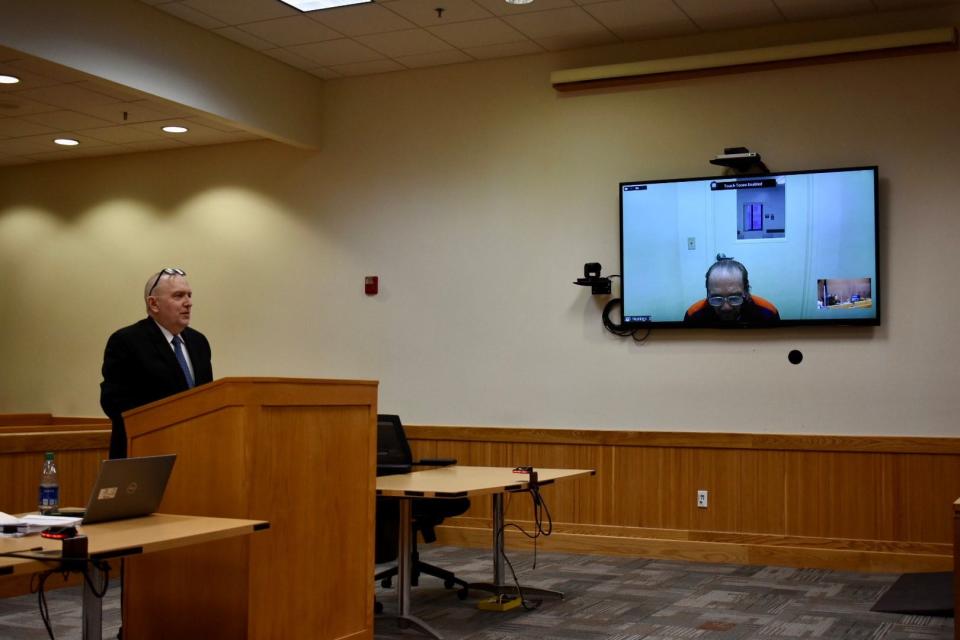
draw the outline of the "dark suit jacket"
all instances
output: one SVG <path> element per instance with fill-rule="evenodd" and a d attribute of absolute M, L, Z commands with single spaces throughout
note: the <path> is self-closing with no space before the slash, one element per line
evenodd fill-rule
<path fill-rule="evenodd" d="M 157 324 L 149 317 L 113 333 L 108 340 L 104 354 L 100 403 L 113 425 L 110 448 L 110 458 L 126 457 L 126 429 L 121 414 L 126 411 L 175 394 L 187 390 L 187 382 L 171 348 Z M 192 364 L 196 386 L 212 381 L 211 350 L 207 339 L 199 332 L 188 327 L 180 333 Z"/>

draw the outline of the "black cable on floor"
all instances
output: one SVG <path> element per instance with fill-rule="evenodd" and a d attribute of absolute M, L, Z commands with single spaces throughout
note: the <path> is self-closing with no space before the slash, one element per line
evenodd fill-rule
<path fill-rule="evenodd" d="M 504 560 L 510 569 L 522 606 L 529 611 L 538 608 L 542 601 L 538 600 L 528 601 L 523 594 L 516 572 L 506 552 L 504 534 L 506 528 L 511 527 L 516 529 L 524 535 L 534 541 L 534 556 L 532 568 L 536 569 L 537 547 L 537 539 L 541 536 L 548 536 L 552 534 L 552 517 L 547 506 L 540 493 L 538 485 L 534 484 L 526 491 L 530 494 L 533 503 L 534 521 L 535 527 L 534 532 L 530 533 L 520 526 L 514 523 L 506 523 L 501 526 L 497 533 L 498 538 L 497 543 L 502 550 Z M 547 519 L 547 529 L 543 528 L 543 515 L 545 511 Z"/>
<path fill-rule="evenodd" d="M 102 599 L 108 591 L 110 567 L 106 561 L 96 561 L 89 558 L 79 559 L 60 558 L 39 555 L 35 553 L 39 549 L 30 549 L 25 551 L 0 553 L 0 556 L 37 560 L 49 563 L 55 563 L 61 566 L 39 573 L 35 573 L 31 578 L 31 591 L 35 591 L 38 595 L 38 606 L 40 615 L 50 640 L 56 640 L 50 619 L 48 605 L 46 600 L 45 585 L 48 578 L 55 573 L 61 573 L 66 581 L 70 573 L 75 572 L 80 573 L 91 592 L 97 599 Z M 102 588 L 98 591 L 90 575 L 90 567 L 100 570 L 103 575 Z M 82 563 L 82 569 L 77 567 Z M 38 581 L 34 587 L 34 580 Z"/>

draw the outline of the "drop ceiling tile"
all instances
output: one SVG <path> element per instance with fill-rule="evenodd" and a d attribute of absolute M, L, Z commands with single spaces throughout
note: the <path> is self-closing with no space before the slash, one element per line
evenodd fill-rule
<path fill-rule="evenodd" d="M 491 13 L 471 0 L 443 0 L 441 4 L 436 0 L 396 0 L 384 6 L 420 26 L 436 26 L 450 23 L 491 17 Z M 444 10 L 439 16 L 436 10 L 438 6 L 442 6 Z"/>
<path fill-rule="evenodd" d="M 196 124 L 190 125 L 190 131 L 185 134 L 177 134 L 176 140 L 181 143 L 193 146 L 203 146 L 211 144 L 218 144 L 237 141 L 240 139 L 240 134 L 236 132 L 225 132 Z M 167 135 L 175 135 L 173 134 L 164 134 Z"/>
<path fill-rule="evenodd" d="M 870 0 L 775 0 L 778 7 L 788 20 L 802 20 L 835 17 L 850 15 L 876 13 L 876 8 Z"/>
<path fill-rule="evenodd" d="M 146 95 L 132 88 L 99 79 L 92 79 L 83 82 L 75 83 L 76 86 L 103 94 L 119 101 L 126 102 L 136 101 L 144 99 Z"/>
<path fill-rule="evenodd" d="M 397 57 L 396 60 L 408 68 L 418 68 L 461 63 L 473 61 L 470 56 L 458 50 L 452 49 L 452 50 Z"/>
<path fill-rule="evenodd" d="M 122 144 L 122 146 L 131 151 L 147 151 L 173 149 L 183 149 L 189 146 L 175 140 L 163 138 L 161 139 Z"/>
<path fill-rule="evenodd" d="M 87 148 L 107 146 L 108 143 L 75 133 L 64 133 L 29 136 L 0 140 L 0 152 L 12 155 L 25 155 L 76 150 L 82 152 L 82 148 Z M 52 141 L 58 137 L 67 137 L 75 139 L 82 143 L 76 147 L 64 147 L 56 144 Z"/>
<path fill-rule="evenodd" d="M 237 130 L 238 131 L 227 132 L 223 132 L 225 136 L 228 136 L 227 143 L 250 141 L 265 140 L 269 139 L 247 131 Z"/>
<path fill-rule="evenodd" d="M 536 42 L 549 51 L 559 51 L 597 46 L 618 42 L 618 39 L 608 31 L 603 31 L 587 32 L 544 37 L 536 39 Z"/>
<path fill-rule="evenodd" d="M 453 50 L 451 46 L 430 33 L 422 29 L 413 29 L 403 31 L 378 34 L 356 37 L 357 41 L 392 58 L 449 50 Z"/>
<path fill-rule="evenodd" d="M 165 119 L 171 117 L 170 110 L 158 102 L 147 100 L 139 100 L 130 102 L 118 102 L 107 105 L 99 105 L 82 108 L 76 110 L 89 115 L 103 119 L 109 123 L 118 124 L 127 124 Z"/>
<path fill-rule="evenodd" d="M 307 72 L 315 76 L 324 80 L 328 80 L 342 77 L 342 74 L 339 73 L 328 67 L 317 67 L 312 69 L 308 69 Z"/>
<path fill-rule="evenodd" d="M 349 37 L 414 28 L 416 25 L 394 12 L 378 4 L 365 4 L 309 13 L 310 19 L 321 23 Z"/>
<path fill-rule="evenodd" d="M 66 148 L 52 142 L 53 138 L 72 138 L 82 143 L 77 147 L 69 147 L 72 148 L 80 148 L 84 149 L 94 147 L 109 146 L 110 143 L 90 137 L 83 132 L 73 131 L 67 131 L 54 134 L 48 134 L 18 138 L 21 140 L 32 140 L 40 143 L 44 143 L 56 148 L 62 149 Z"/>
<path fill-rule="evenodd" d="M 251 49 L 258 51 L 266 49 L 275 48 L 274 44 L 253 35 L 236 27 L 231 26 L 213 30 L 213 32 L 236 42 Z"/>
<path fill-rule="evenodd" d="M 55 111 L 59 109 L 52 105 L 32 100 L 15 93 L 9 94 L 0 94 L 0 117 L 9 116 L 19 116 L 50 111 Z"/>
<path fill-rule="evenodd" d="M 130 143 L 161 138 L 162 134 L 159 130 L 155 131 L 149 131 L 131 126 L 119 125 L 106 127 L 84 130 L 84 134 L 96 139 L 115 144 Z"/>
<path fill-rule="evenodd" d="M 710 30 L 716 30 L 746 27 L 785 22 L 783 17 L 771 0 L 724 0 L 720 2 L 713 0 L 674 0 L 680 7 L 694 22 L 700 28 Z"/>
<path fill-rule="evenodd" d="M 197 115 L 196 111 L 184 105 L 157 97 L 151 97 L 151 98 L 124 104 L 124 106 L 138 110 L 142 112 L 148 112 L 162 114 L 162 118 L 179 118 Z"/>
<path fill-rule="evenodd" d="M 185 118 L 184 121 L 188 127 L 193 123 L 220 131 L 233 133 L 240 132 L 245 130 L 233 123 L 223 120 L 223 121 L 210 117 L 194 116 L 189 118 Z"/>
<path fill-rule="evenodd" d="M 302 13 L 276 0 L 231 0 L 227 2 L 220 0 L 184 0 L 183 4 L 202 12 L 228 25 L 234 25 L 288 16 L 296 16 Z"/>
<path fill-rule="evenodd" d="M 367 75 L 390 72 L 405 70 L 407 69 L 394 60 L 384 59 L 381 60 L 335 65 L 332 69 L 343 76 L 350 76 Z"/>
<path fill-rule="evenodd" d="M 56 86 L 25 90 L 17 93 L 16 95 L 66 109 L 102 105 L 118 102 L 113 97 L 72 84 L 62 84 Z"/>
<path fill-rule="evenodd" d="M 129 148 L 122 144 L 118 144 L 107 147 L 98 147 L 84 150 L 87 157 L 98 157 L 118 155 L 137 152 L 135 149 Z"/>
<path fill-rule="evenodd" d="M 181 120 L 164 120 L 155 122 L 139 123 L 129 125 L 130 127 L 150 133 L 157 134 L 160 138 L 175 140 L 180 143 L 186 145 L 194 144 L 190 141 L 203 137 L 210 137 L 226 133 L 200 123 L 194 122 L 188 124 Z M 169 133 L 162 131 L 162 126 L 175 125 L 186 126 L 189 130 L 188 132 L 179 134 L 175 133 Z"/>
<path fill-rule="evenodd" d="M 0 118 L 0 136 L 5 137 L 19 137 L 43 134 L 58 131 L 56 128 L 46 125 L 29 121 L 25 118 Z"/>
<path fill-rule="evenodd" d="M 515 42 L 526 40 L 525 36 L 500 19 L 494 18 L 483 19 L 437 26 L 428 28 L 429 31 L 446 42 L 460 49 Z"/>
<path fill-rule="evenodd" d="M 23 118 L 25 120 L 57 129 L 59 131 L 81 130 L 109 125 L 109 121 L 98 118 L 85 114 L 69 110 L 61 110 L 56 111 L 32 114 Z"/>
<path fill-rule="evenodd" d="M 301 69 L 308 69 L 316 66 L 316 62 L 304 57 L 285 48 L 276 48 L 262 51 L 261 53 L 272 57 L 291 66 Z"/>
<path fill-rule="evenodd" d="M 691 20 L 670 0 L 615 0 L 586 5 L 582 8 L 617 36 L 625 40 L 636 40 L 646 38 L 661 38 L 693 33 L 698 30 Z"/>
<path fill-rule="evenodd" d="M 312 20 L 305 15 L 293 16 L 239 25 L 238 28 L 252 35 L 272 43 L 276 47 L 283 47 L 335 39 L 343 37 L 340 33 L 316 21 Z"/>
<path fill-rule="evenodd" d="M 505 2 L 505 0 L 473 0 L 478 4 L 492 13 L 497 16 L 510 15 L 575 6 L 573 0 L 536 0 L 527 4 L 518 5 Z"/>
<path fill-rule="evenodd" d="M 14 67 L 35 73 L 42 76 L 66 83 L 83 81 L 91 78 L 91 76 L 67 67 L 56 64 L 43 59 L 26 56 L 21 55 L 21 58 L 11 63 Z"/>
<path fill-rule="evenodd" d="M 155 5 L 155 8 L 175 16 L 181 19 L 206 29 L 213 29 L 225 26 L 223 22 L 207 14 L 182 3 L 176 2 Z"/>
<path fill-rule="evenodd" d="M 14 84 L 0 84 L 0 93 L 7 93 L 19 91 L 30 88 L 37 88 L 58 85 L 61 81 L 21 68 L 19 68 L 15 65 L 16 61 L 10 61 L 12 62 L 0 63 L 0 74 L 7 75 L 11 75 L 19 78 L 21 82 Z"/>
<path fill-rule="evenodd" d="M 347 39 L 335 40 L 291 47 L 291 51 L 307 58 L 322 66 L 332 66 L 368 62 L 384 58 L 381 54 L 355 41 Z"/>
<path fill-rule="evenodd" d="M 578 7 L 571 7 L 538 12 L 506 16 L 502 19 L 525 35 L 536 40 L 548 37 L 575 34 L 586 34 L 604 30 L 603 26 L 582 8 Z"/>
<path fill-rule="evenodd" d="M 477 59 L 490 59 L 540 53 L 544 53 L 544 49 L 533 41 L 527 40 L 519 42 L 486 46 L 482 47 L 468 48 L 463 51 Z"/>
<path fill-rule="evenodd" d="M 93 155 L 88 149 L 81 149 L 80 147 L 66 148 L 64 147 L 59 149 L 38 153 L 27 154 L 25 157 L 31 160 L 41 162 L 48 162 L 60 160 L 76 159 Z M 106 150 L 101 149 L 102 152 Z"/>

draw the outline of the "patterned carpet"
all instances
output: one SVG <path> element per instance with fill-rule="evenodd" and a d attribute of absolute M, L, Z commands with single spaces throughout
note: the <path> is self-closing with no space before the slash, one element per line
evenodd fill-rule
<path fill-rule="evenodd" d="M 953 619 L 871 612 L 870 608 L 899 576 L 891 574 L 864 574 L 809 569 L 693 563 L 630 558 L 541 553 L 533 570 L 531 553 L 510 553 L 522 583 L 565 592 L 564 600 L 544 600 L 536 611 L 489 612 L 477 609 L 476 602 L 487 595 L 477 592 L 462 602 L 435 578 L 425 577 L 413 592 L 412 611 L 448 640 L 650 640 L 688 638 L 723 640 L 790 638 L 926 640 L 953 638 Z M 459 567 L 458 575 L 470 581 L 488 581 L 491 576 L 490 551 L 444 547 L 424 553 L 424 559 L 444 567 Z M 383 617 L 376 621 L 376 638 L 384 640 L 418 637 L 415 631 L 398 629 L 396 621 Z M 394 591 L 378 587 L 378 598 L 384 605 L 384 616 L 396 611 Z"/>
<path fill-rule="evenodd" d="M 532 569 L 532 554 L 516 552 L 509 554 L 523 584 L 562 591 L 567 595 L 563 600 L 544 599 L 537 610 L 481 611 L 475 605 L 488 594 L 473 592 L 462 602 L 436 578 L 422 577 L 420 586 L 413 589 L 412 610 L 448 640 L 639 640 L 681 639 L 727 640 L 786 638 L 815 638 L 853 640 L 946 640 L 953 637 L 953 619 L 870 612 L 870 608 L 897 578 L 894 574 L 862 574 L 821 570 L 691 563 L 631 558 L 539 553 L 536 569 Z M 0 640 L 47 639 L 38 611 L 36 595 L 0 600 Z M 458 575 L 474 582 L 491 579 L 490 551 L 437 546 L 423 549 L 423 559 L 441 566 L 458 568 Z M 62 589 L 50 592 L 47 599 L 58 640 L 80 639 L 80 599 L 78 589 Z M 400 629 L 389 614 L 396 611 L 395 591 L 377 586 L 377 596 L 385 611 L 376 621 L 377 640 L 414 639 L 427 637 L 411 629 Z M 114 638 L 119 624 L 118 590 L 112 585 L 104 604 L 104 638 Z"/>

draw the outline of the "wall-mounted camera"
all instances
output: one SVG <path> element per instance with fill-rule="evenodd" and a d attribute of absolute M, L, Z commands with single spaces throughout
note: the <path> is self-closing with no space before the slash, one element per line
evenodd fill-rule
<path fill-rule="evenodd" d="M 769 170 L 763 162 L 760 153 L 751 152 L 745 147 L 730 147 L 724 149 L 724 153 L 717 156 L 708 162 L 712 164 L 726 167 L 738 174 L 762 174 L 769 173 Z"/>
<path fill-rule="evenodd" d="M 590 286 L 593 295 L 607 295 L 611 294 L 612 289 L 610 277 L 601 277 L 601 263 L 586 263 L 584 266 L 584 277 L 578 279 L 573 283 L 581 286 Z"/>

